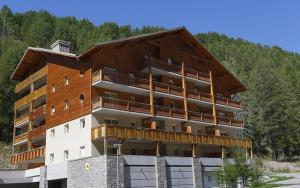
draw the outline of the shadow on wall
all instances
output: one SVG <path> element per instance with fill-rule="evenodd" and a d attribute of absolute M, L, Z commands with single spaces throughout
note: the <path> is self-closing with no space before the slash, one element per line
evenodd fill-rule
<path fill-rule="evenodd" d="M 3 188 L 39 188 L 39 183 L 30 183 L 14 184 L 1 184 L 1 179 L 0 182 L 0 187 Z"/>

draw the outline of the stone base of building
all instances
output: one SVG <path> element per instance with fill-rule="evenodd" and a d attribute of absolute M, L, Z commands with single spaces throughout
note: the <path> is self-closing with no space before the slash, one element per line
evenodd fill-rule
<path fill-rule="evenodd" d="M 12 188 L 16 187 L 21 188 L 33 187 L 42 188 L 74 188 L 91 187 L 112 188 L 117 187 L 117 180 L 119 188 L 142 187 L 155 187 L 160 188 L 175 187 L 194 188 L 211 187 L 217 185 L 212 172 L 222 165 L 222 159 L 218 158 L 203 158 L 181 157 L 163 157 L 132 155 L 124 155 L 119 157 L 117 166 L 117 156 L 102 155 L 102 156 L 91 157 L 74 160 L 62 163 L 54 164 L 24 171 L 0 171 L 0 187 L 6 188 Z M 117 168 L 119 173 L 117 176 Z"/>

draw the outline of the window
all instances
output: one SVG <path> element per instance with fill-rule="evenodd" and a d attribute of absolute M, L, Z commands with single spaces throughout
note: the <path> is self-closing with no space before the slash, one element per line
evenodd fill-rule
<path fill-rule="evenodd" d="M 168 58 L 167 61 L 170 66 L 172 63 L 172 59 L 170 58 Z"/>
<path fill-rule="evenodd" d="M 85 155 L 85 146 L 81 146 L 80 149 L 80 157 L 84 157 Z"/>
<path fill-rule="evenodd" d="M 50 133 L 50 137 L 53 139 L 55 136 L 55 129 L 51 129 Z"/>
<path fill-rule="evenodd" d="M 176 150 L 174 150 L 174 156 L 177 156 L 178 155 L 178 151 Z"/>
<path fill-rule="evenodd" d="M 197 133 L 200 134 L 201 134 L 201 130 L 198 130 Z"/>
<path fill-rule="evenodd" d="M 82 68 L 80 68 L 80 77 L 83 77 L 84 73 L 84 69 Z"/>
<path fill-rule="evenodd" d="M 69 150 L 65 150 L 64 153 L 64 160 L 68 160 L 69 156 Z"/>
<path fill-rule="evenodd" d="M 107 92 L 105 92 L 104 95 L 104 97 L 112 99 L 118 99 L 118 94 Z"/>
<path fill-rule="evenodd" d="M 54 153 L 51 153 L 50 156 L 50 163 L 53 163 L 54 161 Z"/>
<path fill-rule="evenodd" d="M 110 119 L 104 119 L 104 123 L 108 125 L 118 125 L 118 120 Z"/>
<path fill-rule="evenodd" d="M 174 125 L 172 125 L 172 130 L 175 131 L 176 131 L 176 126 Z"/>
<path fill-rule="evenodd" d="M 134 75 L 135 74 L 131 73 L 129 75 L 130 80 L 134 80 Z"/>
<path fill-rule="evenodd" d="M 117 153 L 117 148 L 115 148 L 109 147 L 108 150 L 108 154 L 111 155 L 116 155 Z"/>
<path fill-rule="evenodd" d="M 69 83 L 70 81 L 68 76 L 67 75 L 64 79 L 64 85 L 69 85 Z"/>
<path fill-rule="evenodd" d="M 133 128 L 134 127 L 136 126 L 136 121 L 131 121 L 130 124 Z"/>
<path fill-rule="evenodd" d="M 51 86 L 51 91 L 53 94 L 56 90 L 56 84 L 54 82 Z"/>
<path fill-rule="evenodd" d="M 169 80 L 169 85 L 172 86 L 173 86 L 173 80 Z"/>
<path fill-rule="evenodd" d="M 172 101 L 170 104 L 171 109 L 175 109 L 175 102 Z"/>
<path fill-rule="evenodd" d="M 83 95 L 85 94 L 80 94 L 79 99 L 81 104 L 83 104 L 85 96 Z"/>
<path fill-rule="evenodd" d="M 64 133 L 67 134 L 69 133 L 69 124 L 65 124 L 67 125 L 64 125 Z"/>
<path fill-rule="evenodd" d="M 70 101 L 66 100 L 64 102 L 64 110 L 70 109 L 69 108 L 69 102 Z"/>
<path fill-rule="evenodd" d="M 135 97 L 134 96 L 130 96 L 130 101 L 136 102 L 135 101 Z"/>
<path fill-rule="evenodd" d="M 83 130 L 85 127 L 85 119 L 81 119 L 80 122 L 80 126 Z"/>
<path fill-rule="evenodd" d="M 51 106 L 51 115 L 53 115 L 54 114 L 56 110 L 54 106 Z"/>
<path fill-rule="evenodd" d="M 136 148 L 132 148 L 131 151 L 131 155 L 136 155 Z"/>

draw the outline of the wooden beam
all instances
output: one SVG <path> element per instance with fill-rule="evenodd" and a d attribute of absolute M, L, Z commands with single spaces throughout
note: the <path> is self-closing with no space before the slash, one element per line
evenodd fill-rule
<path fill-rule="evenodd" d="M 213 110 L 214 126 L 215 124 L 214 130 L 215 136 L 220 136 L 220 132 L 218 128 L 216 126 L 218 122 L 217 115 L 216 103 L 215 86 L 214 79 L 212 69 L 210 69 L 209 73 L 211 86 L 210 91 L 210 93 L 212 97 L 211 96 L 212 100 Z"/>
<path fill-rule="evenodd" d="M 196 145 L 194 144 L 192 144 L 192 157 L 195 158 L 196 156 Z"/>
<path fill-rule="evenodd" d="M 225 147 L 223 145 L 221 148 L 221 157 L 223 160 L 226 156 L 225 155 Z"/>
<path fill-rule="evenodd" d="M 185 117 L 188 122 L 189 113 L 188 115 L 188 105 L 187 92 L 185 76 L 185 64 L 183 60 L 182 62 L 182 83 L 183 91 L 184 103 Z"/>
<path fill-rule="evenodd" d="M 160 142 L 156 141 L 156 156 L 159 157 L 160 155 Z"/>
<path fill-rule="evenodd" d="M 153 88 L 153 80 L 152 73 L 151 64 L 148 68 L 149 76 L 149 86 L 150 96 L 149 94 L 150 98 L 150 114 L 153 115 L 154 115 L 154 103 Z"/>

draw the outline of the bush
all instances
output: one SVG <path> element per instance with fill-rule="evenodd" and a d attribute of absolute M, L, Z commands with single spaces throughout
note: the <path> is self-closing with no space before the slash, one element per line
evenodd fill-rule
<path fill-rule="evenodd" d="M 216 171 L 216 175 L 219 185 L 223 185 L 226 187 L 232 187 L 232 188 L 236 187 L 237 181 L 239 179 L 241 180 L 244 185 L 248 185 L 252 187 L 255 187 L 260 184 L 259 179 L 259 178 L 262 174 L 262 163 L 261 161 L 257 159 L 249 160 L 246 159 L 244 150 L 242 149 L 236 149 L 233 155 L 233 159 L 224 159 L 223 163 L 223 167 Z"/>

